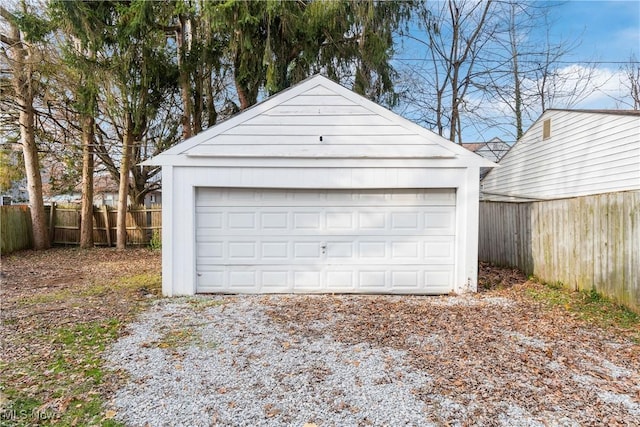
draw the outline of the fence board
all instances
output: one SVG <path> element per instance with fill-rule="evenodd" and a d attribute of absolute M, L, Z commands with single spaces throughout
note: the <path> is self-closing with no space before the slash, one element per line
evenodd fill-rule
<path fill-rule="evenodd" d="M 480 216 L 479 259 L 499 265 L 514 266 L 547 282 L 562 282 L 567 288 L 588 290 L 594 289 L 640 312 L 640 191 L 606 194 L 559 200 L 522 203 L 496 202 L 480 202 Z"/>
<path fill-rule="evenodd" d="M 30 248 L 33 244 L 32 237 L 32 227 L 29 207 L 25 205 L 4 206 L 4 205 L 0 207 L 0 254 L 5 255 L 18 250 Z"/>

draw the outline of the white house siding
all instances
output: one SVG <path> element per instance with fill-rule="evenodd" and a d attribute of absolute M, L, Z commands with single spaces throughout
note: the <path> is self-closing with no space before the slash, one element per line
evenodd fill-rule
<path fill-rule="evenodd" d="M 640 115 L 630 114 L 616 114 L 562 110 L 548 110 L 523 136 L 499 163 L 499 167 L 492 170 L 482 181 L 481 192 L 483 200 L 550 199 L 640 189 Z M 543 140 L 543 122 L 551 119 L 551 136 Z"/>

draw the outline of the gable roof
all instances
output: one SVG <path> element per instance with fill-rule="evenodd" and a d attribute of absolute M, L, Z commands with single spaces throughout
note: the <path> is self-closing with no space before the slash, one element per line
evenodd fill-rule
<path fill-rule="evenodd" d="M 207 158 L 370 158 L 455 159 L 462 166 L 478 166 L 491 167 L 495 164 L 463 148 L 320 75 L 316 75 L 257 104 L 144 162 L 150 165 L 168 165 L 183 163 L 184 159 Z"/>
<path fill-rule="evenodd" d="M 582 110 L 548 109 L 533 124 L 499 162 L 500 168 L 492 169 L 481 181 L 481 197 L 486 200 L 510 200 L 514 201 L 555 199 L 621 191 L 640 190 L 640 112 L 620 110 Z"/>

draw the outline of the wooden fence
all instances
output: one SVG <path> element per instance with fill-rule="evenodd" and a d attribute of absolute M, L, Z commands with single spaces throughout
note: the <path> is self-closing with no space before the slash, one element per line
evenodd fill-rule
<path fill-rule="evenodd" d="M 526 203 L 480 202 L 480 212 L 479 259 L 499 265 L 514 266 L 547 282 L 560 282 L 570 288 L 588 290 L 594 289 L 635 310 L 640 312 L 640 191 L 631 191 L 557 200 Z"/>
<path fill-rule="evenodd" d="M 152 240 L 159 242 L 161 238 L 162 226 L 162 210 L 160 205 L 152 205 L 151 207 L 137 206 L 130 206 L 126 212 L 127 245 L 148 245 Z M 29 210 L 28 206 L 2 206 L 2 254 L 7 254 L 13 251 L 32 247 L 32 230 Z M 45 210 L 48 220 L 49 234 L 52 245 L 78 245 L 80 238 L 81 213 L 78 205 L 55 205 L 45 206 Z M 117 210 L 104 206 L 100 208 L 94 207 L 93 214 L 93 234 L 95 246 L 114 246 L 116 242 L 116 232 Z"/>
<path fill-rule="evenodd" d="M 25 205 L 12 205 L 6 206 L 0 206 L 0 254 L 7 254 L 15 251 L 32 247 L 32 227 L 29 207 Z"/>

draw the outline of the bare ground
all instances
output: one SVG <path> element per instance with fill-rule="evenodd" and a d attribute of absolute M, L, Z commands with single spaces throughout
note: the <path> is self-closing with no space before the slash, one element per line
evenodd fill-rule
<path fill-rule="evenodd" d="M 429 420 L 439 424 L 499 424 L 500 417 L 510 411 L 523 411 L 542 423 L 552 420 L 583 425 L 640 425 L 640 348 L 637 327 L 597 326 L 580 318 L 567 307 L 547 304 L 532 297 L 544 286 L 530 281 L 516 271 L 482 265 L 480 273 L 481 292 L 476 295 L 433 297 L 339 296 L 288 296 L 264 298 L 263 303 L 271 319 L 285 331 L 310 338 L 317 334 L 330 334 L 334 340 L 347 344 L 368 343 L 373 346 L 407 351 L 411 366 L 427 372 L 433 379 L 427 388 L 415 391 L 427 404 L 447 399 L 453 403 Z M 120 252 L 109 249 L 56 249 L 43 252 L 22 252 L 2 259 L 1 316 L 0 337 L 2 341 L 1 381 L 14 381 L 10 386 L 46 402 L 58 402 L 58 412 L 67 409 L 59 396 L 38 388 L 38 374 L 49 366 L 63 344 L 54 340 L 36 339 L 61 326 L 117 319 L 125 324 L 158 293 L 157 285 L 147 284 L 148 277 L 160 275 L 160 253 L 143 249 Z M 112 377 L 85 392 L 109 397 L 121 384 L 122 378 Z M 15 372 L 21 361 L 28 363 L 22 370 L 36 373 Z M 332 325 L 330 330 L 318 330 L 317 324 Z"/>

